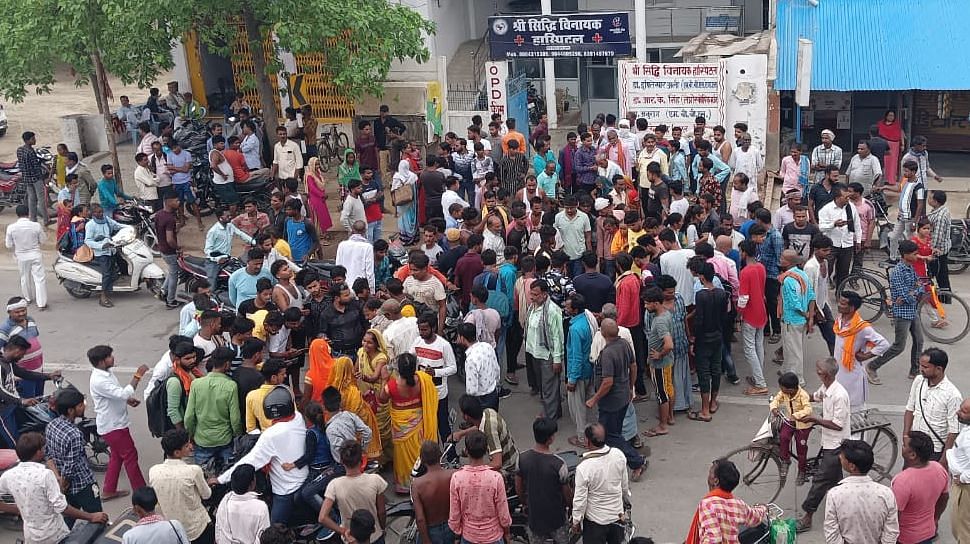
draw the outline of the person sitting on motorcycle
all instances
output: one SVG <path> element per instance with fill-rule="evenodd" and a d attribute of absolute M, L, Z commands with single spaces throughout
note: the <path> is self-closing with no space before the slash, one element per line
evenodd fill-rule
<path fill-rule="evenodd" d="M 97 192 L 100 203 L 105 212 L 109 217 L 113 217 L 114 210 L 122 203 L 127 200 L 131 200 L 132 197 L 123 192 L 116 182 L 113 165 L 106 164 L 101 166 L 102 178 L 97 184 Z"/>
<path fill-rule="evenodd" d="M 447 440 L 457 442 L 473 430 L 480 430 L 485 434 L 490 458 L 489 464 L 492 469 L 500 471 L 507 476 L 515 473 L 518 461 L 518 453 L 508 426 L 502 417 L 496 410 L 489 408 L 483 408 L 478 397 L 463 395 L 459 400 L 460 409 L 463 417 L 462 430 L 455 431 Z"/>
<path fill-rule="evenodd" d="M 323 407 L 315 402 L 310 402 L 302 412 L 312 425 L 306 432 L 306 447 L 304 455 L 294 463 L 283 464 L 284 471 L 309 466 L 309 475 L 304 485 L 300 491 L 300 499 L 310 505 L 314 511 L 319 511 L 323 504 L 323 494 L 330 481 L 345 474 L 342 465 L 336 464 L 331 449 L 331 445 L 326 433 L 326 426 Z"/>
<path fill-rule="evenodd" d="M 53 380 L 61 377 L 60 371 L 45 373 L 32 371 L 21 368 L 18 363 L 24 356 L 30 348 L 29 342 L 20 335 L 15 335 L 10 337 L 2 349 L 2 357 L 0 357 L 0 443 L 4 443 L 8 449 L 15 449 L 18 433 L 15 412 L 18 407 L 29 407 L 37 404 L 38 400 L 33 398 L 21 398 L 15 385 L 15 377 L 24 380 Z"/>
<path fill-rule="evenodd" d="M 79 418 L 83 418 L 85 410 L 85 396 L 74 387 L 68 387 L 59 391 L 52 399 L 57 416 L 52 419 L 44 431 L 47 444 L 45 449 L 50 460 L 53 461 L 65 485 L 66 500 L 71 506 L 90 513 L 103 511 L 96 480 L 86 456 L 84 434 L 74 421 Z M 68 526 L 73 527 L 74 519 L 67 519 Z"/>
<path fill-rule="evenodd" d="M 122 225 L 113 220 L 99 204 L 91 204 L 91 211 L 92 219 L 86 223 L 84 243 L 93 249 L 94 257 L 92 262 L 100 271 L 102 278 L 102 289 L 99 302 L 101 306 L 108 308 L 113 307 L 110 297 L 116 277 L 116 250 L 112 242 L 112 236 L 121 229 Z"/>
<path fill-rule="evenodd" d="M 306 427 L 303 417 L 297 412 L 292 394 L 286 386 L 276 386 L 263 398 L 263 409 L 265 414 L 272 422 L 271 426 L 263 430 L 252 449 L 246 454 L 232 467 L 216 478 L 209 479 L 211 484 L 225 484 L 229 482 L 233 472 L 238 466 L 246 464 L 251 465 L 259 470 L 269 466 L 269 478 L 272 490 L 271 522 L 287 524 L 290 520 L 298 492 L 307 478 L 308 472 L 307 467 L 284 470 L 284 463 L 294 463 L 305 455 Z"/>

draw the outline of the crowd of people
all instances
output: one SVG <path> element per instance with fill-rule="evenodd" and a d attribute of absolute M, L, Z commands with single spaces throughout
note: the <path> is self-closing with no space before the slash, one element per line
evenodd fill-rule
<path fill-rule="evenodd" d="M 830 130 L 810 155 L 795 144 L 777 172 L 769 172 L 744 123 L 726 127 L 649 127 L 645 119 L 599 116 L 570 134 L 557 155 L 542 121 L 527 138 L 510 118 L 474 119 L 464 139 L 451 132 L 423 158 L 385 105 L 377 121 L 361 123 L 355 148 L 346 151 L 337 176 L 338 192 L 328 198 L 323 174 L 282 125 L 268 174 L 278 185 L 268 214 L 249 201 L 219 209 L 204 242 L 208 279 L 196 281 L 188 304 L 176 302 L 181 205 L 192 204 L 185 191 L 158 192 L 158 246 L 171 271 L 161 299 L 179 313 L 179 328 L 154 368 L 141 366 L 125 387 L 115 378 L 113 348 L 99 345 L 87 351 L 97 429 L 112 451 L 99 496 L 73 422 L 85 412 L 85 396 L 67 389 L 56 397 L 57 425 L 18 437 L 12 413 L 43 391 L 43 380 L 57 377 L 28 362 L 41 343 L 27 303 L 45 306 L 24 279 L 24 295 L 8 302 L 9 324 L 0 327 L 4 440 L 24 462 L 0 477 L 0 490 L 14 494 L 31 542 L 55 542 L 67 532 L 66 519 L 104 520 L 100 503 L 129 494 L 117 487 L 121 467 L 127 472 L 138 522 L 125 542 L 275 542 L 301 519 L 317 520 L 349 541 L 382 542 L 387 517 L 385 468 L 395 493 L 411 495 L 422 542 L 494 542 L 511 537 L 510 493 L 521 497 L 532 541 L 566 542 L 574 530 L 589 544 L 622 542 L 632 483 L 647 470 L 645 441 L 674 433 L 676 414 L 704 424 L 717 416 L 723 379 L 755 398 L 769 396 L 765 346 L 773 346 L 778 388 L 770 412 L 784 421 L 780 435 L 787 474 L 789 442 L 795 439 L 799 485 L 806 482 L 807 436 L 817 428 L 823 449 L 797 528 L 805 531 L 826 494 L 825 538 L 915 544 L 933 537 L 953 476 L 953 533 L 970 543 L 970 511 L 957 500 L 970 478 L 970 437 L 959 426 L 970 417 L 970 405 L 945 375 L 947 354 L 924 346 L 915 308 L 922 296 L 935 296 L 929 280 L 948 290 L 949 215 L 944 191 L 926 189 L 933 172 L 921 137 L 901 159 L 899 146 L 882 145 L 894 121 L 890 114 L 857 149 L 842 180 L 843 157 Z M 850 439 L 850 415 L 866 408 L 870 386 L 881 384 L 878 371 L 903 352 L 912 337 L 908 375 L 913 382 L 903 428 L 905 468 L 889 490 L 866 477 L 874 463 L 870 445 Z M 891 246 L 892 343 L 859 316 L 862 298 L 850 290 L 831 294 L 869 252 L 877 210 L 870 200 L 885 192 L 898 192 L 899 215 Z M 700 503 L 686 540 L 705 544 L 735 539 L 740 527 L 765 518 L 766 510 L 733 496 L 740 474 L 729 460 L 717 460 L 707 476 L 711 492 Z M 524 374 L 536 413 L 533 448 L 519 451 L 499 406 Z M 142 476 L 127 410 L 143 402 L 166 459 Z M 23 208 L 23 228 L 6 237 L 26 271 L 43 240 Z M 817 326 L 829 356 L 814 365 L 822 386 L 813 395 L 804 390 L 806 341 Z M 333 227 L 327 201 L 339 198 L 342 235 L 327 274 L 314 265 Z M 585 450 L 574 475 L 552 444 L 562 428 L 567 444 Z M 248 245 L 242 268 L 221 279 L 236 236 Z M 758 198 L 764 178 L 782 179 L 781 208 Z M 637 405 L 656 402 L 656 425 L 638 430 Z M 399 231 L 383 238 L 386 186 Z M 111 229 L 101 201 L 84 230 Z M 236 169 L 221 134 L 212 135 L 213 149 Z M 231 490 L 209 511 L 213 487 Z M 459 470 L 450 469 L 461 450 L 469 462 Z M 46 489 L 41 509 L 23 508 Z M 739 342 L 745 365 L 736 364 L 732 344 Z M 948 326 L 942 306 L 935 326 Z"/>

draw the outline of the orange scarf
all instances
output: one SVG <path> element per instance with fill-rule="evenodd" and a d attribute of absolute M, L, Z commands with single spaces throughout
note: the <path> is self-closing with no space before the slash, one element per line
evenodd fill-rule
<path fill-rule="evenodd" d="M 856 335 L 864 329 L 870 326 L 870 323 L 862 319 L 858 311 L 856 311 L 848 323 L 843 323 L 839 318 L 833 325 L 833 332 L 837 335 L 842 338 L 844 342 L 842 351 L 841 362 L 847 371 L 852 371 L 855 363 L 855 353 L 854 348 Z M 867 348 L 871 348 L 871 343 L 867 343 Z"/>
<path fill-rule="evenodd" d="M 684 544 L 700 544 L 699 519 L 700 510 L 700 506 L 698 506 L 693 517 L 688 535 Z M 719 488 L 713 488 L 704 498 L 718 497 L 728 500 L 734 498 L 732 494 Z"/>
<path fill-rule="evenodd" d="M 618 139 L 615 146 L 617 159 L 616 161 L 621 170 L 625 172 L 627 169 L 626 167 L 627 161 L 625 156 L 623 142 Z M 607 153 L 607 158 L 609 158 L 608 151 Z"/>
<path fill-rule="evenodd" d="M 328 342 L 322 338 L 317 338 L 312 341 L 310 345 L 308 354 L 309 358 L 309 364 L 306 376 L 308 382 L 311 386 L 311 399 L 315 402 L 321 402 L 321 395 L 324 389 L 329 385 L 334 362 Z"/>
<path fill-rule="evenodd" d="M 779 284 L 783 285 L 786 278 L 794 278 L 798 283 L 800 292 L 804 295 L 807 291 L 807 285 L 804 279 L 798 274 L 790 270 L 789 270 L 782 273 L 778 278 Z M 783 297 L 779 295 L 777 302 L 777 306 L 776 310 L 777 316 L 780 319 L 783 315 Z"/>
<path fill-rule="evenodd" d="M 173 375 L 177 377 L 183 387 L 185 394 L 188 395 L 190 391 L 191 383 L 193 379 L 203 376 L 202 370 L 197 365 L 191 372 L 187 372 L 178 362 L 173 363 Z"/>

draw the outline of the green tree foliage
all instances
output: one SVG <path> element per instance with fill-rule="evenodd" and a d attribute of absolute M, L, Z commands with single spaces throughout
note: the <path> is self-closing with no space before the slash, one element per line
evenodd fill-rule
<path fill-rule="evenodd" d="M 225 14 L 238 13 L 243 18 L 257 71 L 255 85 L 259 92 L 261 108 L 265 110 L 272 102 L 270 81 L 282 68 L 271 54 L 269 63 L 262 62 L 259 53 L 266 37 L 271 33 L 275 36 L 275 48 L 297 54 L 324 53 L 326 61 L 325 68 L 334 83 L 344 95 L 356 100 L 366 94 L 381 95 L 383 84 L 393 60 L 413 59 L 422 62 L 429 60 L 429 53 L 424 43 L 424 36 L 434 32 L 434 25 L 406 6 L 384 0 L 237 0 L 198 0 L 192 7 L 200 39 L 211 48 L 224 54 L 229 53 L 235 29 Z M 275 124 L 275 119 L 266 119 L 270 130 Z"/>

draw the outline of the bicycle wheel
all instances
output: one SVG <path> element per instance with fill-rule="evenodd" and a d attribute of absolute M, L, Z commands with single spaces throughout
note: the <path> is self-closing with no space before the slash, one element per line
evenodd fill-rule
<path fill-rule="evenodd" d="M 330 161 L 332 158 L 333 153 L 328 140 L 325 139 L 318 142 L 317 146 L 318 150 L 318 154 L 319 164 L 322 171 L 325 172 L 329 171 L 330 165 Z"/>
<path fill-rule="evenodd" d="M 858 433 L 853 433 L 853 437 L 866 442 L 872 447 L 874 463 L 869 474 L 875 481 L 890 480 L 892 476 L 892 471 L 896 463 L 898 454 L 898 439 L 890 427 L 874 427 Z"/>
<path fill-rule="evenodd" d="M 753 445 L 734 450 L 723 457 L 733 462 L 740 472 L 740 482 L 733 493 L 750 504 L 766 504 L 774 502 L 780 493 L 785 483 L 781 475 L 781 461 L 772 451 L 766 448 Z"/>
<path fill-rule="evenodd" d="M 335 139 L 337 144 L 338 149 L 347 149 L 351 148 L 349 141 L 348 135 L 343 132 L 338 132 L 338 133 Z"/>
<path fill-rule="evenodd" d="M 952 292 L 939 295 L 948 303 L 942 304 L 942 308 L 945 313 L 945 321 L 942 321 L 931 301 L 930 296 L 924 296 L 917 308 L 918 316 L 924 335 L 932 341 L 945 344 L 952 344 L 964 338 L 970 330 L 970 306 L 960 297 Z"/>
<path fill-rule="evenodd" d="M 837 286 L 837 297 L 845 290 L 854 291 L 862 297 L 862 306 L 859 310 L 860 316 L 871 323 L 879 319 L 888 309 L 886 303 L 886 288 L 880 280 L 873 276 L 864 272 L 852 273 Z"/>

